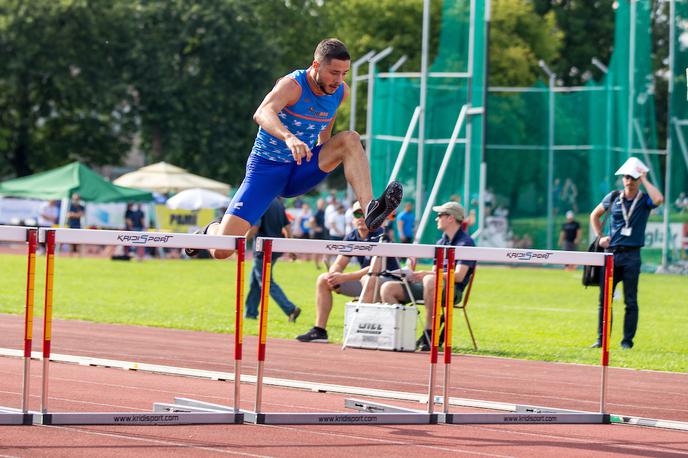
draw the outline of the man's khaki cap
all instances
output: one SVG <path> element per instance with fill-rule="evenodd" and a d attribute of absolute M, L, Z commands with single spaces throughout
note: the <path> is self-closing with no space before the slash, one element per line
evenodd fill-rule
<path fill-rule="evenodd" d="M 457 202 L 450 201 L 443 204 L 439 206 L 435 206 L 431 209 L 438 213 L 446 213 L 452 216 L 459 221 L 463 221 L 465 215 L 465 211 L 463 207 Z"/>

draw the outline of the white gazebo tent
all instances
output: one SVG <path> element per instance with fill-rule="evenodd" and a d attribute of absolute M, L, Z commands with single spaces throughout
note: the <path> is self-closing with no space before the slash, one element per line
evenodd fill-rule
<path fill-rule="evenodd" d="M 135 171 L 123 175 L 112 182 L 117 185 L 146 190 L 161 193 L 175 193 L 189 189 L 199 188 L 217 192 L 226 195 L 230 192 L 230 186 L 224 183 L 197 175 L 191 173 L 182 168 L 164 162 L 160 162 L 152 165 L 145 166 Z"/>
<path fill-rule="evenodd" d="M 168 199 L 166 205 L 171 209 L 195 210 L 206 209 L 226 208 L 230 204 L 230 199 L 225 195 L 205 189 L 195 188 L 184 190 Z"/>

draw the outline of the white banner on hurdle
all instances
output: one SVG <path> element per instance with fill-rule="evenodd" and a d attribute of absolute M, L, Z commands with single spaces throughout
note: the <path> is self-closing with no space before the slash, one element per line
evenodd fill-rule
<path fill-rule="evenodd" d="M 259 237 L 256 242 L 256 250 L 263 252 L 263 240 L 272 240 L 272 251 L 282 253 L 288 252 L 293 253 L 323 254 L 357 256 L 377 256 L 392 257 L 399 256 L 421 258 L 433 258 L 435 254 L 435 245 L 387 243 L 317 240 L 305 240 L 274 238 L 265 238 Z"/>
<path fill-rule="evenodd" d="M 30 229 L 26 227 L 12 226 L 6 226 L 0 225 L 0 241 L 17 242 L 27 242 L 27 230 Z"/>
<path fill-rule="evenodd" d="M 312 240 L 304 240 L 273 238 L 257 238 L 257 251 L 263 251 L 263 240 L 272 240 L 272 252 L 281 252 L 342 255 L 353 256 L 369 256 L 434 258 L 436 245 L 388 243 Z M 605 257 L 612 254 L 570 251 L 471 247 L 456 247 L 456 260 L 517 264 L 593 265 L 598 266 L 603 266 Z M 445 249 L 452 246 L 440 246 Z"/>
<path fill-rule="evenodd" d="M 83 229 L 41 229 L 39 237 L 40 242 L 45 242 L 45 233 L 49 230 L 55 231 L 56 243 L 103 245 L 178 248 L 207 249 L 223 249 L 232 250 L 236 249 L 236 240 L 243 237 L 225 236 L 215 236 L 199 234 L 193 234 L 123 231 Z"/>
<path fill-rule="evenodd" d="M 518 264 L 552 264 L 561 265 L 565 264 L 574 265 L 586 265 L 603 266 L 605 257 L 613 254 L 601 253 L 571 251 L 549 250 L 514 249 L 506 248 L 461 247 L 456 247 L 456 259 L 473 261 Z"/>

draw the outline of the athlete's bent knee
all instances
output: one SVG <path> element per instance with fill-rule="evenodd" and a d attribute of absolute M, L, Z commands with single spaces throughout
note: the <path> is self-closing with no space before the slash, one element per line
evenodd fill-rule
<path fill-rule="evenodd" d="M 341 137 L 341 140 L 346 146 L 351 147 L 361 146 L 361 141 L 360 136 L 357 132 L 353 131 L 345 131 L 340 133 Z"/>
<path fill-rule="evenodd" d="M 235 250 L 219 250 L 215 249 L 217 250 L 210 250 L 213 257 L 215 259 L 221 260 L 222 259 L 226 259 L 230 257 L 234 254 Z"/>

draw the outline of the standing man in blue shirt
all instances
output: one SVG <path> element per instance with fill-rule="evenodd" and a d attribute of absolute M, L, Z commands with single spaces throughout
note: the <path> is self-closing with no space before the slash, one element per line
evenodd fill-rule
<path fill-rule="evenodd" d="M 248 237 L 269 237 L 274 238 L 291 237 L 290 223 L 287 217 L 285 209 L 279 198 L 273 200 L 258 222 L 249 232 Z M 245 305 L 245 317 L 249 319 L 257 319 L 259 312 L 259 305 L 262 288 L 262 276 L 263 252 L 254 252 L 254 257 L 250 280 L 250 286 Z M 270 295 L 279 306 L 287 317 L 289 322 L 295 322 L 302 311 L 290 301 L 282 289 L 273 279 L 273 270 L 270 270 Z M 282 253 L 272 252 L 271 261 L 273 267 Z"/>
<path fill-rule="evenodd" d="M 85 211 L 84 207 L 81 203 L 80 195 L 76 192 L 72 194 L 67 213 L 67 226 L 71 229 L 81 229 L 82 227 L 81 221 L 84 216 Z M 81 254 L 80 245 L 76 244 L 72 244 L 71 248 L 72 250 L 72 254 L 79 255 Z"/>
<path fill-rule="evenodd" d="M 436 244 L 450 246 L 475 246 L 474 240 L 461 228 L 465 215 L 465 209 L 457 202 L 450 201 L 439 206 L 433 207 L 433 211 L 437 212 L 437 227 L 443 234 Z M 425 330 L 417 342 L 417 349 L 427 352 L 430 348 L 433 306 L 435 299 L 435 272 L 432 270 L 414 271 L 409 277 L 409 287 L 415 300 L 423 300 L 426 307 L 425 322 Z M 475 261 L 464 261 L 458 260 L 454 276 L 455 286 L 454 304 L 459 301 L 465 288 L 470 280 L 476 265 Z M 381 297 L 383 302 L 392 304 L 399 303 L 406 303 L 411 301 L 407 291 L 402 282 L 385 282 L 381 289 Z"/>
<path fill-rule="evenodd" d="M 304 194 L 319 184 L 339 165 L 343 164 L 345 175 L 365 213 L 365 224 L 371 231 L 379 228 L 400 203 L 403 193 L 402 186 L 396 181 L 390 183 L 379 198 L 373 199 L 369 165 L 358 134 L 350 130 L 332 135 L 337 110 L 350 91 L 344 80 L 349 70 L 351 58 L 345 45 L 337 39 L 331 38 L 320 42 L 315 50 L 313 63 L 309 68 L 295 71 L 280 79 L 258 108 L 253 117 L 260 127 L 246 166 L 246 175 L 221 221 L 209 224 L 202 232 L 213 235 L 244 235 L 260 217 L 275 197 L 292 197 Z M 220 259 L 230 257 L 233 250 L 210 250 L 214 257 Z M 187 250 L 187 254 L 193 256 L 197 250 Z"/>
<path fill-rule="evenodd" d="M 408 201 L 404 206 L 404 210 L 397 215 L 397 224 L 401 243 L 413 243 L 415 232 L 415 214 L 413 211 L 413 205 Z"/>
<path fill-rule="evenodd" d="M 622 349 L 631 349 L 638 324 L 638 312 L 637 293 L 641 262 L 640 249 L 644 244 L 645 230 L 651 210 L 663 203 L 664 199 L 662 194 L 648 179 L 646 175 L 648 170 L 640 160 L 631 156 L 615 174 L 622 175 L 624 190 L 612 201 L 613 193 L 609 193 L 593 211 L 590 216 L 590 221 L 595 237 L 603 233 L 601 217 L 607 210 L 611 211 L 609 236 L 600 237 L 600 245 L 608 252 L 614 253 L 614 263 L 613 288 L 621 281 L 624 285 L 624 300 L 625 304 L 624 335 L 621 344 Z M 598 338 L 591 348 L 600 348 L 602 343 L 603 298 L 605 289 L 600 287 L 598 314 Z M 639 190 L 641 183 L 647 192 Z"/>

